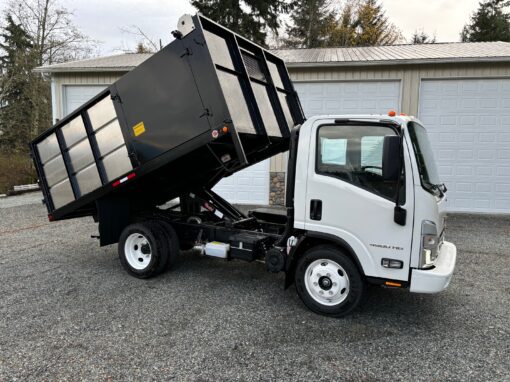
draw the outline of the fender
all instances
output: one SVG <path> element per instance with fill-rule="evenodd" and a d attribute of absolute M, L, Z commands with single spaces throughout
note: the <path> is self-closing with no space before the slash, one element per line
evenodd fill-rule
<path fill-rule="evenodd" d="M 296 261 L 303 252 L 311 246 L 306 244 L 325 244 L 329 243 L 339 247 L 345 251 L 346 253 L 354 262 L 361 274 L 365 277 L 365 274 L 360 262 L 355 252 L 349 244 L 344 240 L 334 235 L 315 231 L 305 231 L 298 237 L 298 241 L 289 254 L 287 258 L 286 266 L 285 289 L 288 289 L 294 282 L 294 278 Z"/>

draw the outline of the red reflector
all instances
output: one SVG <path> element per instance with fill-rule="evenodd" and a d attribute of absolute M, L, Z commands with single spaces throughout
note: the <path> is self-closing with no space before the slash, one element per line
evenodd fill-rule
<path fill-rule="evenodd" d="M 51 223 L 54 219 L 52 214 L 48 214 L 48 219 Z"/>
<path fill-rule="evenodd" d="M 126 182 L 126 181 L 131 179 L 135 177 L 136 175 L 135 173 L 131 173 L 126 176 L 116 181 L 112 184 L 113 187 L 117 187 L 118 186 L 122 183 Z"/>

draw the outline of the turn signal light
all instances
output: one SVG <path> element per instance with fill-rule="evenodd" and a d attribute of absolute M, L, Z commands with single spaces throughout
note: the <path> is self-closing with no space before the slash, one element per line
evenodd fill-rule
<path fill-rule="evenodd" d="M 395 287 L 402 287 L 402 284 L 400 283 L 388 281 L 386 281 L 385 284 L 386 286 Z"/>

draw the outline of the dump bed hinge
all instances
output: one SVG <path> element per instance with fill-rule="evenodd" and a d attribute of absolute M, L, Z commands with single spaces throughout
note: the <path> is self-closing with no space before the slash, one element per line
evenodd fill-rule
<path fill-rule="evenodd" d="M 192 50 L 189 48 L 185 48 L 185 49 L 181 55 L 179 56 L 182 58 L 186 56 L 189 56 L 193 54 Z"/>
<path fill-rule="evenodd" d="M 199 118 L 208 117 L 212 116 L 212 114 L 208 108 L 205 108 L 204 111 L 204 113 L 199 116 Z"/>
<path fill-rule="evenodd" d="M 112 101 L 120 103 L 122 103 L 122 101 L 119 95 L 113 95 L 112 93 L 111 97 Z"/>

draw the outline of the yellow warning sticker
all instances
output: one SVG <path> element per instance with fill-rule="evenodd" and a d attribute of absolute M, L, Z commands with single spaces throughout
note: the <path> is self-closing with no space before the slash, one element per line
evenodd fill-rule
<path fill-rule="evenodd" d="M 139 122 L 141 123 L 136 124 L 133 128 L 134 133 L 135 137 L 136 137 L 142 134 L 146 131 L 143 122 Z"/>

